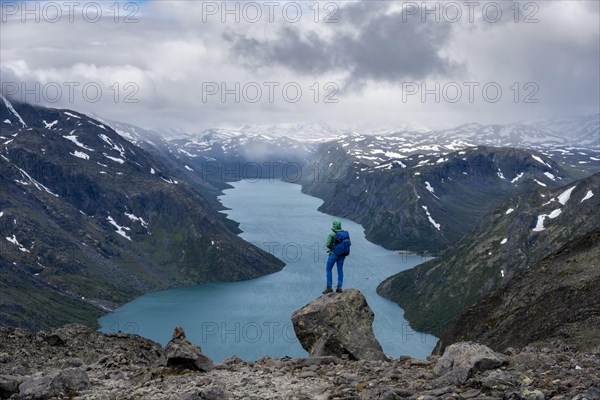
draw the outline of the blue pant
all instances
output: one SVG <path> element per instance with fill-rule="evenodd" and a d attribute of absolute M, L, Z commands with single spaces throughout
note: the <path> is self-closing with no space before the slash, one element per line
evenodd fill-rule
<path fill-rule="evenodd" d="M 326 265 L 327 286 L 332 287 L 332 273 L 333 265 L 337 263 L 337 275 L 338 279 L 337 286 L 342 288 L 343 278 L 343 267 L 345 256 L 337 256 L 334 254 L 329 254 Z"/>

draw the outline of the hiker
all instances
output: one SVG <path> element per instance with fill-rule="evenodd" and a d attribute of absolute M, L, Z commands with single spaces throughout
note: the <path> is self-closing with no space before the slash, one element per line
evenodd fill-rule
<path fill-rule="evenodd" d="M 329 250 L 326 266 L 326 274 L 327 280 L 326 289 L 322 292 L 325 294 L 333 292 L 332 287 L 332 273 L 333 265 L 337 263 L 337 276 L 338 278 L 336 292 L 341 294 L 342 290 L 343 278 L 343 266 L 345 258 L 350 252 L 350 244 L 349 232 L 342 230 L 341 221 L 337 219 L 333 221 L 332 228 L 327 237 L 326 246 Z"/>

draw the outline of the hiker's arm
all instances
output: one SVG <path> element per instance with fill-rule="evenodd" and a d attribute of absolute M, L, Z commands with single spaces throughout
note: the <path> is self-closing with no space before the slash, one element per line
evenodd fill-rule
<path fill-rule="evenodd" d="M 333 247 L 334 235 L 333 237 L 332 233 L 329 233 L 327 238 L 326 245 L 327 248 L 330 249 Z"/>

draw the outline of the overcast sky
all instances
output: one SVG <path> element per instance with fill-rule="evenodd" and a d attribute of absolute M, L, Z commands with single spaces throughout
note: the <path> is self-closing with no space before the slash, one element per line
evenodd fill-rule
<path fill-rule="evenodd" d="M 343 2 L 213 2 L 168 0 L 134 3 L 113 1 L 103 2 L 100 16 L 97 2 L 79 1 L 76 7 L 67 2 L 23 2 L 1 1 L 0 66 L 3 93 L 22 100 L 88 112 L 150 128 L 179 128 L 194 132 L 210 127 L 295 122 L 318 122 L 363 128 L 406 125 L 441 128 L 468 122 L 501 123 L 546 116 L 584 115 L 599 112 L 600 71 L 599 1 L 556 1 L 520 2 L 520 10 L 511 2 L 428 2 L 428 12 L 421 7 L 422 2 L 383 1 Z"/>

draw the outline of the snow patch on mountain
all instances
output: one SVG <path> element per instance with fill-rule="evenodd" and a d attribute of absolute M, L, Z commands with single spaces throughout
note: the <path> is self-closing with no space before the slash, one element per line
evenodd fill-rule
<path fill-rule="evenodd" d="M 545 162 L 538 156 L 534 154 L 532 156 L 533 159 L 546 166 L 551 168 L 551 166 Z"/>
<path fill-rule="evenodd" d="M 439 197 L 435 195 L 434 190 L 434 189 L 428 181 L 425 181 L 426 187 L 427 190 L 435 197 L 439 199 Z"/>
<path fill-rule="evenodd" d="M 70 117 L 76 118 L 77 119 L 81 119 L 81 117 L 69 112 L 62 112 L 66 115 Z"/>
<path fill-rule="evenodd" d="M 102 124 L 98 124 L 92 121 L 93 120 L 88 120 L 87 122 L 102 129 L 107 130 L 105 126 Z"/>
<path fill-rule="evenodd" d="M 1 94 L 0 93 L 0 98 L 1 98 L 8 109 L 19 121 L 22 125 L 23 127 L 27 127 L 27 125 L 22 118 L 17 112 L 9 101 Z"/>
<path fill-rule="evenodd" d="M 104 153 L 103 155 L 107 158 L 111 160 L 120 164 L 121 164 L 125 163 L 125 159 L 124 161 L 123 159 L 110 156 Z"/>
<path fill-rule="evenodd" d="M 144 228 L 148 228 L 148 224 L 142 217 L 138 217 L 135 215 L 134 214 L 125 212 L 124 215 L 128 217 L 131 220 L 135 222 L 139 222 Z"/>
<path fill-rule="evenodd" d="M 518 174 L 511 180 L 511 183 L 515 183 L 525 174 L 522 172 Z"/>
<path fill-rule="evenodd" d="M 162 180 L 170 184 L 178 184 L 178 181 L 176 180 L 171 179 L 167 179 L 163 177 L 161 177 Z"/>
<path fill-rule="evenodd" d="M 433 226 L 439 231 L 441 226 L 433 219 L 429 211 L 427 206 L 422 206 L 422 207 L 425 211 L 428 218 L 428 219 Z"/>
<path fill-rule="evenodd" d="M 56 125 L 58 124 L 58 120 L 54 120 L 54 121 L 50 123 L 46 122 L 46 120 L 41 121 L 44 123 L 46 129 L 51 129 Z"/>
<path fill-rule="evenodd" d="M 567 204 L 566 203 L 570 198 L 572 191 L 577 187 L 575 186 L 572 187 L 566 190 L 558 196 L 558 201 L 563 205 Z"/>
<path fill-rule="evenodd" d="M 586 194 L 582 199 L 580 202 L 581 204 L 584 200 L 585 201 L 591 198 L 594 194 L 592 191 L 593 190 L 588 190 Z"/>
<path fill-rule="evenodd" d="M 70 153 L 70 155 L 86 160 L 89 160 L 89 155 L 86 153 L 75 150 L 74 153 Z"/>
<path fill-rule="evenodd" d="M 406 156 L 402 154 L 395 152 L 391 151 L 387 151 L 383 153 L 385 154 L 384 155 L 389 158 L 405 158 Z"/>
<path fill-rule="evenodd" d="M 16 238 L 16 237 L 13 233 L 12 237 L 6 237 L 6 240 L 15 245 L 18 246 L 20 251 L 29 253 L 30 251 L 21 245 Z"/>
<path fill-rule="evenodd" d="M 41 191 L 45 191 L 55 197 L 59 197 L 60 196 L 54 193 L 49 189 L 45 186 L 36 180 L 31 177 L 27 172 L 20 168 L 15 166 L 21 173 L 24 178 L 28 179 L 29 183 L 34 185 L 37 189 Z M 28 183 L 21 181 L 17 181 L 17 183 L 28 185 Z"/>
<path fill-rule="evenodd" d="M 119 153 L 122 158 L 126 158 L 124 152 L 125 154 L 125 149 L 120 145 L 113 142 L 108 136 L 104 134 L 100 134 L 99 136 L 103 141 L 109 145 L 111 149 L 116 151 L 119 152 Z"/>
<path fill-rule="evenodd" d="M 538 216 L 536 225 L 533 229 L 534 232 L 540 232 L 545 230 L 544 223 L 545 219 L 548 218 L 553 219 L 559 216 L 562 212 L 561 208 L 553 210 L 550 214 L 542 214 Z"/>
<path fill-rule="evenodd" d="M 70 132 L 70 135 L 64 136 L 62 137 L 72 142 L 78 146 L 86 150 L 90 151 L 94 151 L 93 149 L 86 146 L 80 142 L 78 140 L 76 135 L 74 135 L 72 134 L 76 131 L 74 130 Z"/>
<path fill-rule="evenodd" d="M 121 226 L 109 215 L 107 219 L 110 224 L 114 226 L 117 230 L 116 233 L 131 241 L 132 239 L 127 235 L 126 231 L 130 231 L 130 228 Z"/>

